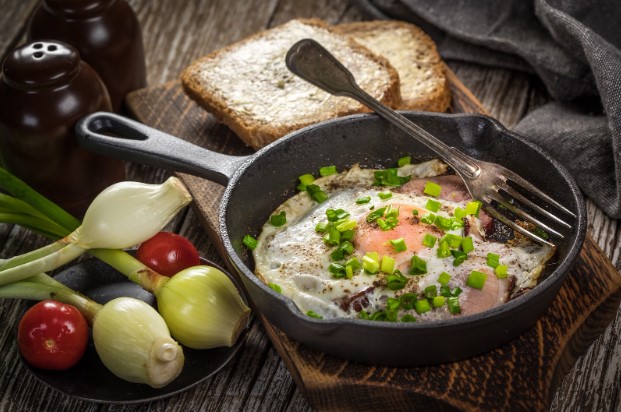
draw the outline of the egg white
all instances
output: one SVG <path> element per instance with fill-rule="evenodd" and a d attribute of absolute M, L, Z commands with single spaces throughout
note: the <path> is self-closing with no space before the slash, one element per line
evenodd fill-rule
<path fill-rule="evenodd" d="M 499 290 L 497 304 L 501 304 L 509 295 L 502 290 L 509 288 L 509 280 L 498 280 L 493 277 L 493 270 L 486 265 L 487 254 L 491 252 L 501 256 L 501 263 L 508 265 L 510 278 L 517 286 L 516 290 L 534 286 L 543 267 L 553 252 L 551 248 L 528 242 L 515 245 L 485 241 L 482 237 L 473 235 L 474 249 L 460 266 L 453 267 L 453 258 L 438 258 L 437 245 L 433 248 L 423 247 L 415 253 L 427 262 L 427 273 L 423 275 L 407 275 L 407 270 L 402 271 L 409 280 L 404 290 L 392 291 L 381 285 L 385 274 L 370 275 L 361 270 L 350 279 L 333 277 L 328 268 L 331 262 L 330 254 L 333 249 L 324 243 L 322 233 L 315 232 L 315 225 L 326 220 L 326 209 L 345 209 L 350 215 L 347 219 L 362 220 L 374 209 L 389 205 L 407 205 L 423 210 L 430 196 L 403 192 L 373 185 L 373 170 L 360 168 L 356 165 L 346 172 L 317 179 L 314 183 L 321 187 L 329 196 L 325 202 L 318 204 L 305 192 L 298 193 L 275 210 L 274 214 L 285 211 L 287 221 L 285 225 L 276 227 L 267 222 L 263 227 L 253 254 L 255 262 L 255 272 L 265 283 L 278 285 L 282 294 L 292 300 L 303 313 L 311 311 L 323 318 L 357 317 L 359 312 L 350 307 L 342 308 L 341 300 L 364 290 L 368 303 L 364 310 L 370 313 L 384 309 L 388 297 L 398 297 L 404 293 L 411 292 L 419 294 L 429 285 L 438 285 L 438 275 L 444 271 L 451 275 L 450 288 L 460 287 L 463 291 L 459 299 L 467 303 L 470 293 L 476 294 L 469 297 L 474 301 L 480 291 L 465 286 L 469 273 L 474 270 L 492 271 L 487 281 L 497 282 Z M 399 169 L 399 174 L 420 178 L 440 175 L 446 173 L 447 167 L 443 162 L 435 160 L 414 165 L 408 165 Z M 445 306 L 422 314 L 409 311 L 419 320 L 441 319 L 452 316 Z M 441 208 L 436 214 L 449 218 L 456 207 L 464 208 L 467 201 L 441 200 Z M 398 266 L 409 262 L 413 252 L 407 251 L 393 254 Z M 476 312 L 476 305 L 465 305 L 462 315 Z M 479 220 L 470 216 L 470 226 L 481 230 Z M 368 196 L 372 200 L 365 204 L 356 204 L 356 199 Z M 380 199 L 379 192 L 392 191 L 390 199 Z M 362 259 L 363 254 L 357 247 L 352 255 Z M 446 232 L 463 235 L 463 227 Z"/>

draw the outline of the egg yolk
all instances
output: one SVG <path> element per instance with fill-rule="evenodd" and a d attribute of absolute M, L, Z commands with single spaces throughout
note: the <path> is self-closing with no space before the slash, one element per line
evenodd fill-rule
<path fill-rule="evenodd" d="M 419 223 L 418 216 L 422 216 L 428 211 L 411 205 L 397 204 L 392 204 L 393 209 L 399 208 L 396 227 L 389 230 L 382 230 L 375 222 L 367 223 L 366 216 L 359 220 L 354 239 L 353 239 L 356 249 L 364 255 L 366 252 L 377 252 L 380 257 L 387 255 L 391 257 L 395 260 L 395 267 L 403 272 L 409 270 L 409 263 L 413 254 L 424 247 L 423 242 L 424 236 L 434 229 L 432 226 Z M 405 251 L 397 252 L 391 241 L 402 238 L 407 248 Z M 418 214 L 414 215 L 412 210 L 417 210 Z"/>

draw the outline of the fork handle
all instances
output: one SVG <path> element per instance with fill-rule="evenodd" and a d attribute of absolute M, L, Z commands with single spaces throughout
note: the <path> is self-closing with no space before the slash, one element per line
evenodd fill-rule
<path fill-rule="evenodd" d="M 368 107 L 424 144 L 433 151 L 463 177 L 476 178 L 481 171 L 472 158 L 436 138 L 422 128 L 374 98 L 359 87 L 350 71 L 322 46 L 317 42 L 311 39 L 303 39 L 294 44 L 288 52 L 285 59 L 286 64 L 290 71 L 312 84 L 334 95 L 350 97 Z"/>

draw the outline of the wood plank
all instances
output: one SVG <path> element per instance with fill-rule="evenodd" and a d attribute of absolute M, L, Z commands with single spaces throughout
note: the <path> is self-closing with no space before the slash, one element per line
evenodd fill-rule
<path fill-rule="evenodd" d="M 517 403 L 524 408 L 544 409 L 549 406 L 554 389 L 576 359 L 612 319 L 620 300 L 621 279 L 590 236 L 579 261 L 555 302 L 555 308 L 530 331 L 502 349 L 473 360 L 435 368 L 381 368 L 382 372 L 321 354 L 299 345 L 264 321 L 266 330 L 298 385 L 312 405 L 320 409 L 338 408 L 347 410 L 353 408 L 349 400 L 355 395 L 356 399 L 402 407 L 413 402 L 422 402 L 433 407 L 448 404 L 458 408 L 499 410 L 512 408 Z M 172 82 L 168 84 L 133 93 L 128 100 L 136 116 L 145 123 L 208 148 L 235 154 L 249 152 L 247 148 L 235 141 L 234 136 L 183 94 L 178 83 Z M 208 232 L 217 240 L 217 209 L 222 187 L 202 179 L 181 175 L 195 197 L 198 209 Z M 454 374 L 478 376 L 478 381 L 487 382 L 477 398 L 463 391 L 465 387 L 443 388 L 435 376 L 450 376 Z M 466 106 L 480 112 L 480 106 L 462 85 L 455 83 L 453 110 L 461 112 Z M 504 393 L 494 383 L 499 373 L 503 382 L 512 378 L 514 392 Z M 165 102 L 164 115 L 157 115 L 152 109 L 155 103 Z M 508 362 L 512 365 L 514 375 L 506 376 L 501 372 Z M 537 348 L 541 342 L 546 346 L 546 356 L 541 359 Z M 596 300 L 581 299 L 576 303 L 579 291 Z M 604 274 L 591 273 L 593 268 L 604 268 Z M 603 282 L 591 291 L 587 291 L 593 282 Z M 184 122 L 168 121 L 183 116 Z M 458 79 L 451 74 L 449 78 L 456 83 Z M 563 328 L 552 327 L 561 321 Z M 378 386 L 384 395 L 376 395 Z M 543 365 L 540 371 L 532 365 Z M 594 278 L 585 284 L 586 277 Z"/>
<path fill-rule="evenodd" d="M 10 0 L 0 0 L 0 10 L 3 10 L 0 14 L 0 61 L 3 61 L 6 55 L 15 48 L 21 44 L 22 38 L 26 30 L 26 24 L 28 18 L 38 3 L 38 0 L 24 0 L 20 1 Z"/>

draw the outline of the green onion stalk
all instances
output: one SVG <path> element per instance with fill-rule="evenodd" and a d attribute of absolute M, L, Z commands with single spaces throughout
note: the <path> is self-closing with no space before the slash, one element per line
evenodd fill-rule
<path fill-rule="evenodd" d="M 40 300 L 52 299 L 72 305 L 82 313 L 92 328 L 94 346 L 103 364 L 114 374 L 120 378 L 130 382 L 146 384 L 155 388 L 164 387 L 174 380 L 182 371 L 185 360 L 182 347 L 173 339 L 163 318 L 155 309 L 143 301 L 129 297 L 120 297 L 101 305 L 81 295 L 45 274 L 38 274 L 27 279 L 0 286 L 0 298 Z"/>
<path fill-rule="evenodd" d="M 89 253 L 110 265 L 128 278 L 156 296 L 159 310 L 174 337 L 185 346 L 196 349 L 206 349 L 223 346 L 232 346 L 246 325 L 250 310 L 229 278 L 218 269 L 203 264 L 180 272 L 171 278 L 157 273 L 121 249 L 135 245 L 147 239 L 134 239 L 124 245 L 114 244 L 88 249 Z M 10 194 L 0 197 L 0 222 L 17 224 L 59 241 L 45 247 L 0 263 L 0 285 L 7 270 L 15 269 L 23 280 L 33 274 L 49 270 L 39 266 L 33 271 L 31 261 L 48 259 L 64 249 L 63 241 L 89 223 L 89 208 L 82 223 L 58 206 L 0 167 L 0 187 Z M 112 228 L 112 224 L 105 225 L 94 223 L 93 226 L 98 227 L 112 237 L 118 237 L 116 231 L 123 233 L 128 229 L 122 226 Z M 119 207 L 124 201 L 121 197 L 111 207 L 120 213 L 127 212 L 127 206 Z M 91 237 L 98 237 L 98 232 L 88 228 Z M 150 219 L 157 219 L 156 213 L 150 213 Z M 140 214 L 144 216 L 144 209 L 140 209 Z M 24 264 L 29 269 L 24 271 Z"/>

